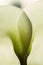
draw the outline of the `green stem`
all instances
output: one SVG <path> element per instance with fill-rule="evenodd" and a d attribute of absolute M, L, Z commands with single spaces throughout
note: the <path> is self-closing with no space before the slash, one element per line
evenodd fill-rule
<path fill-rule="evenodd" d="M 27 65 L 27 59 L 23 61 L 23 59 L 21 60 L 20 58 L 20 65 Z"/>

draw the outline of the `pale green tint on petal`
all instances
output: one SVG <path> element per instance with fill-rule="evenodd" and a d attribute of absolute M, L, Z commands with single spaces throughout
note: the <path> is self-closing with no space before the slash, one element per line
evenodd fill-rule
<path fill-rule="evenodd" d="M 18 21 L 18 28 L 19 36 L 21 41 L 22 49 L 22 54 L 23 58 L 28 56 L 28 55 L 31 53 L 26 51 L 30 51 L 27 49 L 29 48 L 32 35 L 32 26 L 31 22 L 25 13 L 23 12 L 21 16 L 20 14 L 20 17 Z M 30 50 L 31 50 L 31 49 L 30 48 Z"/>

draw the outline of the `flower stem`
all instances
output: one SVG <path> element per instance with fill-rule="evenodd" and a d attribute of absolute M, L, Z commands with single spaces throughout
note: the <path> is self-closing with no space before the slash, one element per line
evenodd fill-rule
<path fill-rule="evenodd" d="M 21 59 L 23 60 L 20 60 L 20 65 L 27 65 L 27 59 L 25 60 Z"/>

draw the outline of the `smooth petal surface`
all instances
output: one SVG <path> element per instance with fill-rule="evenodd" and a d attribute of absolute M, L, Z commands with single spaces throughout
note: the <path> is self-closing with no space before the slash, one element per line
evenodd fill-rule
<path fill-rule="evenodd" d="M 32 44 L 32 50 L 30 56 L 28 58 L 28 65 L 43 65 L 43 49 L 42 51 L 43 47 L 43 1 L 37 1 L 39 2 L 35 2 L 33 3 L 25 9 L 25 11 L 30 19 L 33 27 L 33 35 L 32 42 L 33 46 Z"/>

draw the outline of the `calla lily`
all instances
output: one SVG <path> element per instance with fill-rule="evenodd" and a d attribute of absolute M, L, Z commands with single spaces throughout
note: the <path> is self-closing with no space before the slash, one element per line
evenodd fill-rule
<path fill-rule="evenodd" d="M 32 43 L 32 49 L 27 61 L 28 61 L 28 65 L 43 65 L 43 50 L 42 50 L 43 49 L 43 1 L 38 1 L 38 2 L 35 2 L 32 4 L 31 5 L 24 9 L 25 12 L 31 21 L 31 20 L 32 26 L 33 27 L 32 39 L 31 39 L 32 41 L 30 43 Z M 7 33 L 1 30 L 1 34 L 2 34 L 2 36 L 1 37 L 6 36 L 5 34 L 3 35 L 3 33 Z M 0 30 L 2 26 L 2 30 L 4 26 L 2 24 L 0 24 L 1 26 L 0 26 Z M 7 52 L 6 53 L 8 54 L 7 52 L 9 51 L 7 50 Z M 0 52 L 1 53 L 3 54 L 2 52 Z M 13 55 L 15 54 L 13 53 Z M 17 61 L 18 59 L 16 59 Z M 2 41 L 4 42 L 3 40 Z M 12 64 L 9 64 L 12 65 Z M 9 35 L 7 34 L 7 35 Z M 4 48 L 6 48 L 4 47 Z M 20 12 L 20 11 L 19 12 Z M 7 23 L 6 24 L 7 24 Z M 11 24 L 12 24 L 12 23 Z M 6 29 L 5 29 L 6 30 Z M 3 32 L 3 33 L 2 33 Z M 11 38 L 10 38 L 11 39 Z M 7 39 L 8 40 L 8 39 Z M 10 40 L 11 41 L 11 40 Z M 1 43 L 1 42 L 0 42 Z M 5 49 L 4 49 L 5 50 Z M 1 50 L 2 51 L 2 50 Z M 10 55 L 10 54 L 9 54 Z M 11 56 L 10 56 L 11 57 Z M 11 58 L 12 59 L 12 58 Z M 7 61 L 6 61 L 7 62 Z M 3 62 L 4 63 L 4 62 Z M 12 62 L 11 62 L 12 63 Z M 5 65 L 6 65 L 6 64 Z M 8 65 L 8 64 L 7 64 Z M 16 65 L 16 64 L 15 65 Z M 18 65 L 18 64 L 17 65 Z"/>
<path fill-rule="evenodd" d="M 21 65 L 27 65 L 27 58 L 30 53 L 31 49 L 31 44 L 30 43 L 32 35 L 32 26 L 31 22 L 25 13 L 20 9 L 16 7 L 10 6 L 0 6 L 0 17 L 1 15 L 0 20 L 0 33 L 1 31 L 2 35 L 9 36 L 10 40 L 11 39 L 14 50 L 16 54 L 20 61 Z"/>

